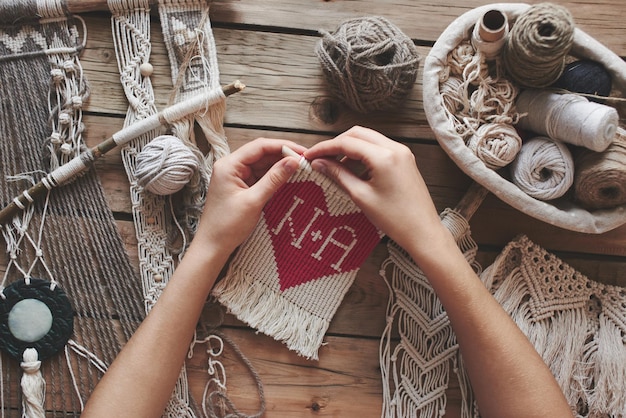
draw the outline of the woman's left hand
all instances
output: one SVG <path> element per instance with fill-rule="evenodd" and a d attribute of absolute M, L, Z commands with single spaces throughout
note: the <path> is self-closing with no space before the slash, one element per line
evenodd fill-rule
<path fill-rule="evenodd" d="M 219 242 L 224 251 L 231 252 L 247 238 L 259 220 L 262 209 L 271 197 L 290 177 L 298 168 L 299 162 L 296 157 L 283 157 L 281 148 L 285 145 L 300 155 L 307 149 L 287 140 L 259 138 L 244 145 L 229 155 L 221 158 L 215 163 L 199 228 L 194 241 Z"/>

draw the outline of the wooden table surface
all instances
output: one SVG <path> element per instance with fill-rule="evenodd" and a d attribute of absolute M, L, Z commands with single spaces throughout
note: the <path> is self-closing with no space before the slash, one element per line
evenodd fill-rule
<path fill-rule="evenodd" d="M 452 20 L 467 10 L 490 2 L 482 0 L 334 0 L 241 0 L 237 1 L 215 0 L 210 11 L 222 84 L 238 79 L 248 85 L 246 90 L 228 99 L 225 126 L 232 150 L 258 136 L 288 138 L 307 146 L 331 137 L 356 124 L 372 127 L 412 148 L 438 209 L 454 206 L 471 183 L 440 148 L 426 120 L 422 106 L 421 63 L 417 82 L 405 105 L 396 111 L 364 116 L 348 110 L 333 98 L 325 83 L 314 49 L 321 29 L 333 31 L 344 18 L 383 14 L 414 40 L 423 59 L 439 35 Z M 382 393 L 378 357 L 379 339 L 384 326 L 388 291 L 379 274 L 380 265 L 387 255 L 385 244 L 381 242 L 365 263 L 330 326 L 318 361 L 306 361 L 269 337 L 256 333 L 232 317 L 226 316 L 223 330 L 251 360 L 264 384 L 268 417 L 334 416 L 335 417 L 380 417 Z M 553 227 L 519 212 L 490 195 L 471 220 L 473 235 L 480 247 L 479 260 L 486 267 L 506 243 L 521 233 L 559 256 L 592 279 L 626 287 L 626 225 L 600 235 L 582 234 Z M 88 25 L 87 46 L 80 58 L 91 87 L 91 98 L 85 110 L 86 139 L 90 145 L 100 142 L 122 127 L 127 105 L 120 83 L 111 35 L 110 14 L 103 11 L 80 13 Z M 579 27 L 605 44 L 620 56 L 626 56 L 625 21 L 626 3 L 621 0 L 555 1 L 569 8 Z M 128 181 L 117 151 L 97 162 L 97 169 L 132 262 L 137 266 L 136 242 L 129 201 Z M 224 354 L 229 394 L 242 411 L 253 413 L 258 407 L 255 385 L 231 352 Z M 153 83 L 159 109 L 166 104 L 171 86 L 167 57 L 156 12 L 153 20 L 152 43 Z M 192 393 L 200 399 L 206 377 L 206 357 L 200 348 L 188 364 Z M 449 392 L 450 409 L 457 407 L 460 395 L 453 385 Z"/>

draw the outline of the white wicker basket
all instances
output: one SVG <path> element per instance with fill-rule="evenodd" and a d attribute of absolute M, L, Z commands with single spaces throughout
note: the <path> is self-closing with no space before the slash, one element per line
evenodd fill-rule
<path fill-rule="evenodd" d="M 589 211 L 581 207 L 571 200 L 563 199 L 548 202 L 538 200 L 526 194 L 511 182 L 493 170 L 486 167 L 465 144 L 464 139 L 452 129 L 445 111 L 440 91 L 440 73 L 445 70 L 448 55 L 463 39 L 470 39 L 472 29 L 476 22 L 489 10 L 496 9 L 505 13 L 511 25 L 530 5 L 519 4 L 490 4 L 470 10 L 451 23 L 441 35 L 425 60 L 423 85 L 424 109 L 429 123 L 440 145 L 457 165 L 469 176 L 499 198 L 513 207 L 544 222 L 569 230 L 588 233 L 603 233 L 626 223 L 626 205 L 608 210 Z M 618 56 L 589 35 L 577 28 L 575 32 L 574 45 L 570 54 L 575 57 L 586 58 L 602 63 L 613 76 L 613 89 L 621 92 L 626 91 L 626 63 Z"/>

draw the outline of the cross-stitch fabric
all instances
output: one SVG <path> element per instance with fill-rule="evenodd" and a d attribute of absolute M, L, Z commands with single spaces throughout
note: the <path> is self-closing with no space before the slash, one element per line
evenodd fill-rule
<path fill-rule="evenodd" d="M 301 167 L 267 204 L 260 220 L 252 234 L 242 245 L 229 266 L 226 277 L 215 286 L 214 295 L 237 317 L 260 331 L 280 341 L 306 358 L 318 359 L 318 351 L 330 322 L 362 264 L 380 240 L 381 235 L 344 191 L 329 178 L 312 170 L 306 161 Z"/>

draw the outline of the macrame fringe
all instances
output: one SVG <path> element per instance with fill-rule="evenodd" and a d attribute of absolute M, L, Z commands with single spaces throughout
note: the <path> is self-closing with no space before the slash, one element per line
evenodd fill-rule
<path fill-rule="evenodd" d="M 381 265 L 381 273 L 389 288 L 389 300 L 387 310 L 387 324 L 381 338 L 380 349 L 380 362 L 383 387 L 383 418 L 397 418 L 423 416 L 444 416 L 447 401 L 445 393 L 449 384 L 450 366 L 457 373 L 462 396 L 462 418 L 476 417 L 476 412 L 468 378 L 463 370 L 455 335 L 442 305 L 424 274 L 405 251 L 391 241 L 388 246 L 389 258 Z M 467 220 L 453 210 L 447 209 L 441 214 L 442 222 L 451 233 L 468 262 L 475 265 L 475 257 L 478 247 L 472 238 Z M 391 332 L 396 329 L 400 333 L 400 343 L 395 342 Z"/>
<path fill-rule="evenodd" d="M 250 280 L 244 272 L 234 272 L 232 267 L 225 278 L 215 287 L 213 295 L 228 308 L 229 312 L 240 318 L 245 318 L 246 323 L 260 332 L 271 336 L 275 339 L 284 343 L 291 350 L 295 351 L 305 358 L 318 360 L 318 347 L 322 345 L 324 335 L 329 325 L 329 321 L 311 314 L 311 313 L 282 297 L 280 293 L 270 292 L 263 284 Z"/>
<path fill-rule="evenodd" d="M 22 402 L 22 418 L 45 418 L 45 411 L 44 407 L 46 383 L 40 371 L 41 363 L 36 349 L 32 348 L 27 348 L 23 354 L 23 360 L 20 364 L 23 370 L 21 382 L 22 393 L 23 397 Z"/>
<path fill-rule="evenodd" d="M 579 417 L 622 416 L 626 410 L 626 323 L 623 308 L 626 304 L 626 292 L 622 288 L 606 285 L 590 280 L 554 256 L 522 236 L 508 245 L 488 269 L 480 277 L 501 305 L 505 309 L 534 346 L 554 375 L 572 409 Z"/>

